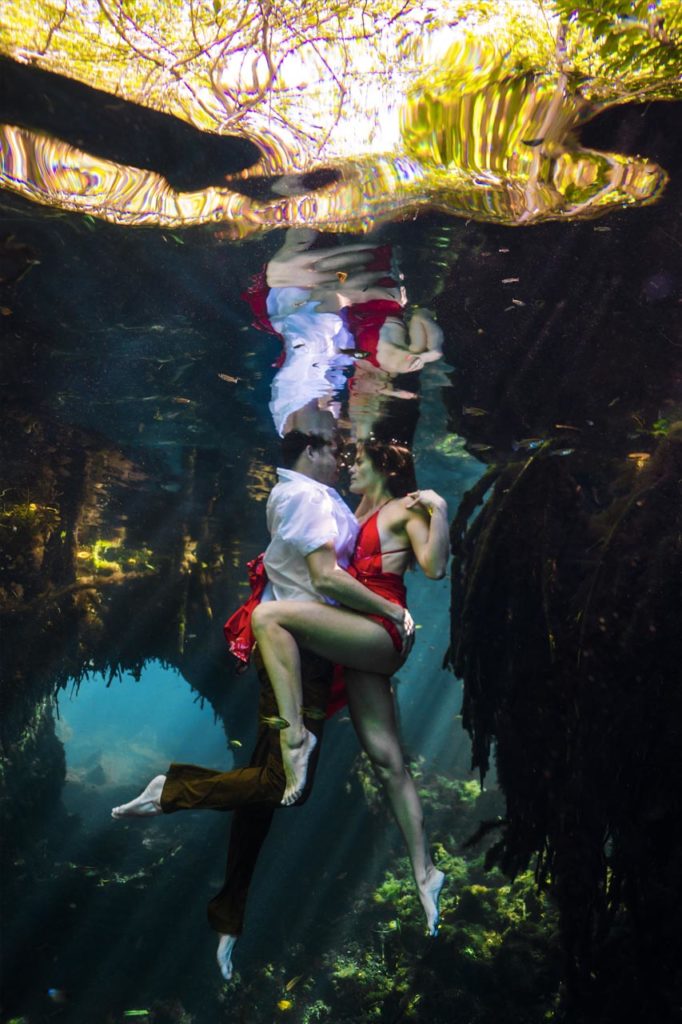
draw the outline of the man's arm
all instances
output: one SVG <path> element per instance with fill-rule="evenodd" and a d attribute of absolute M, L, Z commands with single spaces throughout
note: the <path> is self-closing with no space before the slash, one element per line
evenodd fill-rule
<path fill-rule="evenodd" d="M 395 623 L 404 639 L 403 646 L 403 653 L 410 649 L 414 631 L 414 623 L 408 611 L 400 606 L 376 594 L 355 579 L 338 565 L 333 544 L 328 542 L 305 557 L 313 587 L 323 596 L 337 601 L 342 605 L 361 613 L 378 615 L 389 619 Z"/>

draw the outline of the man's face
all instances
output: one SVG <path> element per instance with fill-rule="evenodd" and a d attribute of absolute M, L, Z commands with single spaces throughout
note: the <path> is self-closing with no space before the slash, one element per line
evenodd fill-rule
<path fill-rule="evenodd" d="M 314 479 L 329 486 L 334 486 L 338 478 L 338 446 L 335 440 L 331 440 L 318 449 L 311 449 L 310 454 L 312 474 Z"/>

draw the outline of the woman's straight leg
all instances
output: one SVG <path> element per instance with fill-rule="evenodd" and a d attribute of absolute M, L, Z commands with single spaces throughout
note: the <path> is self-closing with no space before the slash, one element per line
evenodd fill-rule
<path fill-rule="evenodd" d="M 366 672 L 346 670 L 345 679 L 351 717 L 360 741 L 385 789 L 389 803 L 405 840 L 420 900 L 426 915 L 429 934 L 436 935 L 438 926 L 438 900 L 444 877 L 432 862 L 424 829 L 422 805 L 414 782 L 405 765 L 400 741 L 390 680 L 384 676 Z"/>

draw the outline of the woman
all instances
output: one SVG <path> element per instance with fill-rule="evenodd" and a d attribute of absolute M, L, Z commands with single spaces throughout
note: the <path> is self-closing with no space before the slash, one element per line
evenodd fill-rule
<path fill-rule="evenodd" d="M 445 876 L 432 864 L 426 841 L 421 805 L 413 780 L 405 768 L 389 677 L 403 664 L 402 641 L 394 623 L 376 616 L 366 616 L 340 607 L 310 602 L 280 601 L 263 603 L 253 612 L 252 627 L 286 727 L 282 729 L 281 744 L 287 783 L 282 803 L 294 803 L 304 788 L 307 762 L 316 741 L 302 721 L 299 646 L 344 666 L 345 688 L 351 716 L 359 738 L 385 788 L 391 806 L 407 845 L 418 893 L 426 915 L 429 934 L 436 935 L 438 919 L 438 896 Z M 358 445 L 357 458 L 351 469 L 351 491 L 363 495 L 356 513 L 361 524 L 351 571 L 366 587 L 405 607 L 404 571 L 416 560 L 428 577 L 438 579 L 444 575 L 449 547 L 447 505 L 434 491 L 417 491 L 411 454 L 406 447 L 369 440 Z M 314 580 L 317 589 L 324 593 L 324 580 Z"/>

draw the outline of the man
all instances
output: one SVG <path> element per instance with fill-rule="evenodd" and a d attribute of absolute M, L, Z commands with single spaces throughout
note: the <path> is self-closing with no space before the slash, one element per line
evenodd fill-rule
<path fill-rule="evenodd" d="M 282 468 L 278 470 L 278 481 L 268 500 L 267 520 L 272 539 L 263 558 L 269 581 L 262 600 L 324 600 L 311 581 L 324 578 L 326 594 L 359 611 L 396 619 L 408 648 L 413 638 L 414 625 L 408 611 L 369 591 L 344 571 L 350 560 L 358 528 L 356 519 L 333 487 L 338 477 L 337 445 L 332 439 L 293 430 L 282 439 Z M 188 809 L 234 810 L 224 886 L 208 905 L 209 924 L 220 936 L 216 959 L 224 979 L 232 978 L 232 951 L 242 930 L 249 885 L 275 810 L 281 803 L 285 788 L 276 701 L 265 670 L 260 664 L 259 731 L 249 766 L 225 773 L 192 765 L 172 764 L 166 776 L 158 775 L 136 799 L 112 810 L 112 817 L 148 816 Z M 334 667 L 322 658 L 301 651 L 304 722 L 317 741 L 308 764 L 306 787 L 297 804 L 304 802 L 312 788 Z"/>

